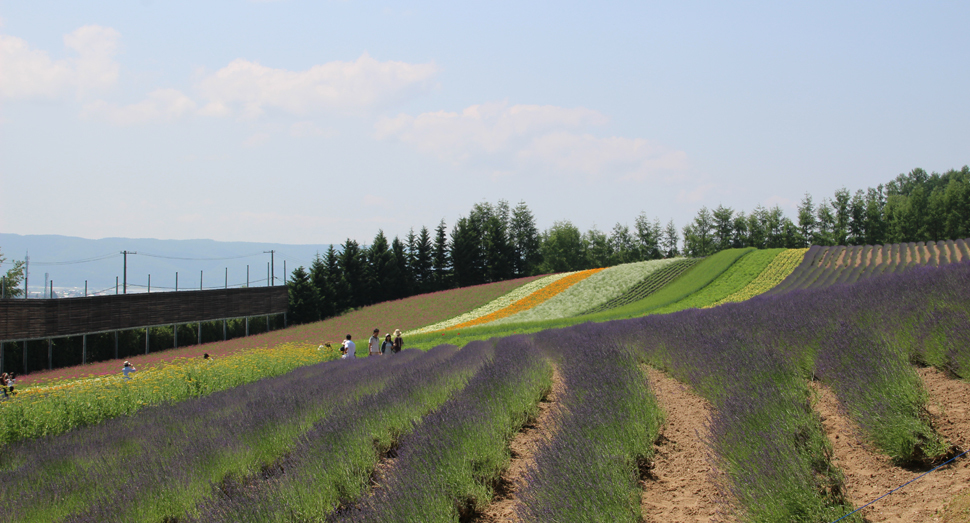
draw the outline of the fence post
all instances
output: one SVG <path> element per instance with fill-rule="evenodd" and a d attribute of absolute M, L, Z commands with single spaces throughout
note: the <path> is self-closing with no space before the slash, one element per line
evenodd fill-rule
<path fill-rule="evenodd" d="M 87 334 L 83 334 L 85 335 L 82 335 L 82 365 L 86 364 L 87 344 Z"/>
<path fill-rule="evenodd" d="M 145 347 L 145 354 L 148 355 L 149 353 L 149 335 L 150 337 L 149 327 L 145 327 L 145 336 L 146 340 Z"/>
<path fill-rule="evenodd" d="M 197 324 L 198 339 L 198 343 L 196 344 L 201 345 L 202 343 L 202 327 L 201 322 L 200 320 Z"/>
<path fill-rule="evenodd" d="M 223 322 L 223 338 L 225 342 L 227 338 L 227 320 L 224 319 Z"/>
<path fill-rule="evenodd" d="M 177 324 L 173 324 L 173 348 L 178 348 L 178 346 L 177 341 L 178 343 L 177 335 L 178 337 L 177 328 Z"/>
<path fill-rule="evenodd" d="M 248 337 L 250 333 L 249 332 L 249 318 L 248 315 L 245 319 L 245 336 Z"/>
<path fill-rule="evenodd" d="M 270 317 L 268 314 L 266 317 L 266 332 L 270 332 Z"/>
<path fill-rule="evenodd" d="M 48 338 L 48 370 L 52 370 L 52 338 Z"/>
<path fill-rule="evenodd" d="M 284 311 L 283 316 L 284 329 L 287 328 L 287 313 L 285 312 Z"/>
<path fill-rule="evenodd" d="M 117 330 L 114 333 L 114 358 L 118 360 L 119 348 L 119 334 Z"/>

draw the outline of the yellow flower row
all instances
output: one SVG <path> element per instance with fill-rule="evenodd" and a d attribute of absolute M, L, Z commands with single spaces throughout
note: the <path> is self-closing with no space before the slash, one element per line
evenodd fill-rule
<path fill-rule="evenodd" d="M 536 291 L 504 308 L 472 320 L 449 327 L 444 330 L 452 330 L 484 324 L 504 318 L 525 310 L 530 309 L 546 301 L 564 291 L 579 282 L 603 270 L 603 268 L 598 268 L 572 273 Z"/>
<path fill-rule="evenodd" d="M 801 262 L 808 249 L 789 249 L 779 253 L 766 268 L 745 287 L 721 300 L 706 307 L 708 308 L 727 303 L 744 301 L 768 291 L 776 286 L 789 276 Z"/>
<path fill-rule="evenodd" d="M 184 359 L 176 360 L 145 370 L 133 372 L 127 381 L 120 375 L 104 376 L 25 388 L 12 398 L 0 403 L 0 445 L 21 439 L 62 433 L 77 427 L 94 424 L 109 418 L 133 413 L 144 406 L 177 401 L 204 395 L 268 377 L 280 375 L 296 368 L 336 358 L 336 349 L 324 349 L 300 343 L 285 343 L 275 347 L 250 350 L 215 360 Z"/>

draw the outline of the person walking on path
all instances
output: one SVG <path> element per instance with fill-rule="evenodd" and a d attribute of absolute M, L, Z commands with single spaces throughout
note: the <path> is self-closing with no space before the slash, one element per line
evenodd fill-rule
<path fill-rule="evenodd" d="M 369 356 L 381 356 L 380 346 L 379 329 L 375 328 L 372 335 L 369 340 L 368 346 L 369 350 Z"/>
<path fill-rule="evenodd" d="M 401 351 L 403 347 L 403 341 L 402 334 L 399 328 L 394 331 L 393 349 L 393 353 L 397 353 Z"/>
<path fill-rule="evenodd" d="M 124 361 L 124 365 L 122 370 L 124 379 L 129 380 L 131 379 L 129 375 L 131 372 L 135 372 L 136 368 L 133 367 L 129 361 Z"/>
<path fill-rule="evenodd" d="M 390 333 L 385 335 L 385 338 L 381 345 L 380 351 L 382 355 L 390 352 L 394 352 L 394 345 Z"/>
<path fill-rule="evenodd" d="M 355 344 L 352 340 L 351 334 L 347 334 L 345 340 L 342 345 L 342 350 L 343 354 L 342 359 L 353 359 L 356 357 L 355 352 Z"/>

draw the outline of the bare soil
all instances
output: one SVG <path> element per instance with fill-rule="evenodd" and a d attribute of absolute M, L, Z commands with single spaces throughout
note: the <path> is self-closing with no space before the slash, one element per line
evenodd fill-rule
<path fill-rule="evenodd" d="M 883 255 L 884 248 L 880 245 L 878 246 L 874 246 L 873 250 L 876 254 L 875 263 L 877 265 L 882 265 L 884 261 Z"/>
<path fill-rule="evenodd" d="M 849 249 L 850 248 L 846 247 L 841 249 L 838 257 L 833 265 L 836 268 L 840 267 L 846 264 L 844 260 Z"/>
<path fill-rule="evenodd" d="M 643 483 L 643 493 L 641 499 L 641 514 L 645 522 L 663 522 L 694 523 L 720 521 L 733 521 L 729 504 L 718 488 L 718 475 L 709 458 L 709 449 L 704 442 L 708 434 L 708 422 L 713 409 L 709 402 L 694 393 L 685 385 L 655 369 L 645 367 L 651 388 L 664 410 L 666 419 L 655 447 L 656 452 L 647 477 Z"/>
<path fill-rule="evenodd" d="M 926 472 L 899 467 L 865 441 L 857 425 L 844 415 L 834 394 L 828 388 L 813 382 L 812 387 L 818 393 L 815 407 L 821 416 L 826 433 L 834 449 L 833 463 L 844 472 L 847 499 L 857 507 L 869 503 Z M 927 475 L 870 505 L 861 512 L 867 521 L 910 523 L 939 522 L 943 509 L 970 485 L 970 458 L 964 457 Z M 970 384 L 949 378 L 932 368 L 918 369 L 928 394 L 928 409 L 931 420 L 938 432 L 951 443 L 962 449 L 970 448 Z"/>
<path fill-rule="evenodd" d="M 565 390 L 564 382 L 558 370 L 554 368 L 553 383 L 550 392 L 539 404 L 539 413 L 534 421 L 523 428 L 510 443 L 511 461 L 509 467 L 502 476 L 498 490 L 489 507 L 473 521 L 480 523 L 500 523 L 521 521 L 516 514 L 519 502 L 516 494 L 525 483 L 526 472 L 535 462 L 535 452 L 541 443 L 549 440 L 555 432 L 555 422 L 558 403 Z"/>

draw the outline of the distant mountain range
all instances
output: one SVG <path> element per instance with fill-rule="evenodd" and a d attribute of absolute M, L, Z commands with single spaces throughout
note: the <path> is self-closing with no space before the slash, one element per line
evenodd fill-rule
<path fill-rule="evenodd" d="M 317 253 L 323 254 L 330 245 L 299 245 L 247 242 L 223 242 L 211 240 L 175 240 L 108 238 L 95 240 L 57 235 L 24 235 L 0 233 L 0 251 L 7 260 L 0 269 L 5 274 L 13 260 L 24 260 L 29 252 L 29 292 L 32 297 L 40 297 L 46 289 L 45 273 L 52 282 L 56 296 L 83 295 L 86 281 L 89 294 L 115 292 L 116 276 L 120 286 L 123 279 L 125 260 L 122 251 L 128 251 L 127 262 L 128 292 L 146 292 L 151 275 L 151 292 L 174 290 L 178 273 L 178 289 L 198 289 L 201 283 L 206 289 L 225 286 L 227 270 L 229 286 L 246 285 L 248 264 L 249 270 L 249 285 L 262 286 L 267 284 L 271 254 L 277 285 L 283 284 L 287 275 L 284 270 L 291 273 L 298 266 L 308 267 Z"/>

